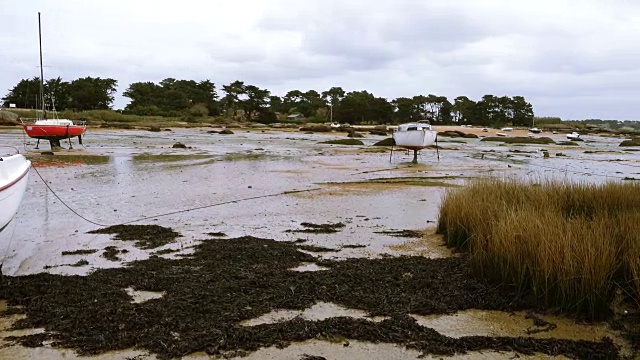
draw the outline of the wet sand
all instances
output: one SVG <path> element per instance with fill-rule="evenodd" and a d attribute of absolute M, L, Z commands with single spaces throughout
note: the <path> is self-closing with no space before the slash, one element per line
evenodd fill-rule
<path fill-rule="evenodd" d="M 131 261 L 148 259 L 154 252 L 168 250 L 162 258 L 177 259 L 182 254 L 190 254 L 208 233 L 221 232 L 229 239 L 248 235 L 281 241 L 305 240 L 305 244 L 336 249 L 332 252 L 306 252 L 320 261 L 407 255 L 440 258 L 452 256 L 433 233 L 441 196 L 452 186 L 460 186 L 470 179 L 485 177 L 512 177 L 542 181 L 548 177 L 574 181 L 621 181 L 625 178 L 640 178 L 640 166 L 637 153 L 618 146 L 620 139 L 588 136 L 577 146 L 540 145 L 508 146 L 471 139 L 451 139 L 457 142 L 443 142 L 439 162 L 434 151 L 422 151 L 417 165 L 410 164 L 411 154 L 396 150 L 390 158 L 388 152 L 372 151 L 371 145 L 385 137 L 369 136 L 363 139 L 365 146 L 323 145 L 320 141 L 343 137 L 335 134 L 307 134 L 254 129 L 234 129 L 235 135 L 208 134 L 206 129 L 175 129 L 170 132 L 154 133 L 143 131 L 90 130 L 84 140 L 85 146 L 46 157 L 33 150 L 27 153 L 40 173 L 59 196 L 78 213 L 102 225 L 110 225 L 150 217 L 135 224 L 156 224 L 171 228 L 183 235 L 175 241 L 156 249 L 140 249 L 131 243 L 114 240 L 109 234 L 87 234 L 101 227 L 76 217 L 47 190 L 37 174 L 31 171 L 28 189 L 16 219 L 0 236 L 3 274 L 13 276 L 43 273 L 87 275 L 97 269 L 118 268 Z M 251 354 L 252 358 L 300 358 L 304 353 L 331 358 L 373 358 L 416 358 L 420 352 L 388 344 L 371 344 L 352 341 L 350 346 L 311 340 L 280 349 L 270 347 Z M 523 336 L 523 325 L 506 327 L 513 319 L 503 315 L 481 311 L 419 320 L 421 324 L 453 337 L 456 329 L 464 329 L 464 335 Z M 613 337 L 616 342 L 623 343 L 616 332 L 602 325 L 585 328 L 568 320 L 545 316 L 545 320 L 564 325 L 543 334 L 562 339 L 566 333 L 582 334 L 576 339 L 597 340 L 600 334 Z M 0 348 L 0 358 L 15 359 L 28 357 L 73 358 L 73 351 L 53 349 L 50 345 L 33 349 L 12 345 Z M 309 234 L 286 231 L 300 229 L 303 222 L 316 223 L 345 223 L 345 229 L 333 234 Z M 308 311 L 322 314 L 321 318 L 363 316 L 360 310 L 322 304 Z M 405 229 L 425 231 L 425 236 L 416 239 L 391 236 L 382 232 Z M 22 147 L 22 134 L 16 131 L 0 130 L 4 143 Z M 20 315 L 1 318 L 0 337 L 19 335 L 8 328 Z M 94 358 L 117 358 L 147 354 L 138 350 L 100 355 Z M 104 258 L 104 250 L 111 245 L 118 250 L 117 261 Z M 140 301 L 162 294 L 131 293 Z M 292 313 L 277 313 L 272 317 L 302 316 L 306 310 Z M 99 251 L 87 254 L 61 255 L 79 249 Z M 511 358 L 513 353 L 485 355 L 489 358 Z M 202 209 L 163 216 L 155 216 L 196 207 Z M 189 149 L 171 149 L 175 142 L 185 143 Z M 549 135 L 558 142 L 567 140 L 563 135 Z M 551 157 L 544 159 L 541 149 L 549 150 Z M 314 261 L 302 264 L 316 270 Z M 73 266 L 81 260 L 86 260 L 87 265 Z M 207 358 L 194 353 L 187 358 Z M 298 193 L 285 192 L 311 190 Z"/>

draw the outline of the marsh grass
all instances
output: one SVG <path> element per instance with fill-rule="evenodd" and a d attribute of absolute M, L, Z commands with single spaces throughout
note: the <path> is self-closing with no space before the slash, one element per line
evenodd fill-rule
<path fill-rule="evenodd" d="M 473 183 L 466 187 L 447 191 L 441 205 L 438 232 L 443 234 L 447 244 L 458 249 L 468 251 L 477 274 L 517 288 L 522 292 L 530 293 L 547 306 L 597 317 L 608 312 L 610 302 L 616 289 L 620 288 L 640 304 L 640 183 L 608 183 L 603 185 L 548 182 L 542 184 L 522 183 L 514 181 L 487 180 Z"/>

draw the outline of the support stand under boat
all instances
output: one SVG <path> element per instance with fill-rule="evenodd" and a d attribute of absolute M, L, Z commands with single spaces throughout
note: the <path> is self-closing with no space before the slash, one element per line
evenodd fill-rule
<path fill-rule="evenodd" d="M 439 153 L 438 138 L 436 133 L 435 140 L 435 146 L 437 155 L 437 159 L 438 161 L 440 160 Z M 417 154 L 419 150 L 415 149 L 414 150 L 414 156 L 412 162 L 412 163 L 417 164 Z M 394 147 L 392 144 L 391 148 L 389 161 L 392 162 L 392 158 Z"/>
<path fill-rule="evenodd" d="M 50 142 L 50 146 L 52 151 L 54 150 L 58 150 L 62 148 L 59 139 L 50 139 L 49 142 Z"/>

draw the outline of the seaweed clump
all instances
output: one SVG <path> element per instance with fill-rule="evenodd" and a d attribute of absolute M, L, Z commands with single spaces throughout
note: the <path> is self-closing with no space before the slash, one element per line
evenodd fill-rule
<path fill-rule="evenodd" d="M 384 231 L 379 231 L 374 233 L 387 235 L 396 237 L 413 238 L 421 238 L 423 234 L 419 231 L 415 230 L 386 230 Z"/>
<path fill-rule="evenodd" d="M 285 231 L 288 232 L 311 233 L 319 234 L 323 234 L 336 233 L 340 231 L 340 229 L 344 228 L 345 224 L 341 223 L 337 223 L 333 224 L 329 223 L 325 224 L 318 224 L 303 222 L 301 224 L 305 229 L 287 230 Z"/>
<path fill-rule="evenodd" d="M 113 240 L 130 241 L 135 241 L 134 245 L 141 249 L 153 249 L 165 245 L 174 241 L 174 240 L 181 235 L 169 228 L 156 225 L 117 225 L 91 231 L 87 233 L 98 234 L 116 234 Z"/>
<path fill-rule="evenodd" d="M 98 251 L 97 249 L 78 249 L 80 250 L 68 251 L 62 251 L 62 255 L 64 256 L 69 255 L 85 255 L 92 254 Z"/>
<path fill-rule="evenodd" d="M 103 257 L 111 261 L 120 261 L 120 259 L 117 255 L 121 252 L 114 246 L 109 246 L 105 248 L 103 253 L 102 256 Z"/>
<path fill-rule="evenodd" d="M 479 141 L 501 142 L 509 144 L 555 144 L 554 140 L 548 137 L 539 137 L 535 138 L 529 137 L 485 137 Z"/>
<path fill-rule="evenodd" d="M 623 147 L 626 146 L 640 146 L 640 138 L 632 138 L 634 139 L 625 140 L 621 142 L 619 146 Z"/>

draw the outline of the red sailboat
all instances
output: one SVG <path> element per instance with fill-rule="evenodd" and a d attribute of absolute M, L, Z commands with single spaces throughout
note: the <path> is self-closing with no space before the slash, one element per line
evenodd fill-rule
<path fill-rule="evenodd" d="M 86 125 L 75 125 L 70 119 L 46 119 L 45 103 L 44 98 L 44 82 L 42 60 L 42 42 L 41 29 L 40 12 L 38 14 L 40 49 L 40 97 L 42 105 L 42 112 L 45 119 L 38 119 L 32 123 L 23 123 L 24 130 L 29 137 L 38 139 L 38 144 L 41 139 L 50 141 L 52 149 L 56 147 L 60 147 L 60 140 L 65 139 L 71 140 L 72 137 L 78 137 L 79 143 L 82 144 L 82 135 L 86 130 Z M 55 114 L 55 110 L 52 112 Z M 71 145 L 71 141 L 68 143 Z"/>
<path fill-rule="evenodd" d="M 81 136 L 86 130 L 86 126 L 82 125 L 74 125 L 72 121 L 67 119 L 45 119 L 43 120 L 37 120 L 31 124 L 28 123 L 23 125 L 25 131 L 29 137 L 48 140 L 57 140 L 57 141 L 74 137 L 78 137 L 81 144 Z"/>

